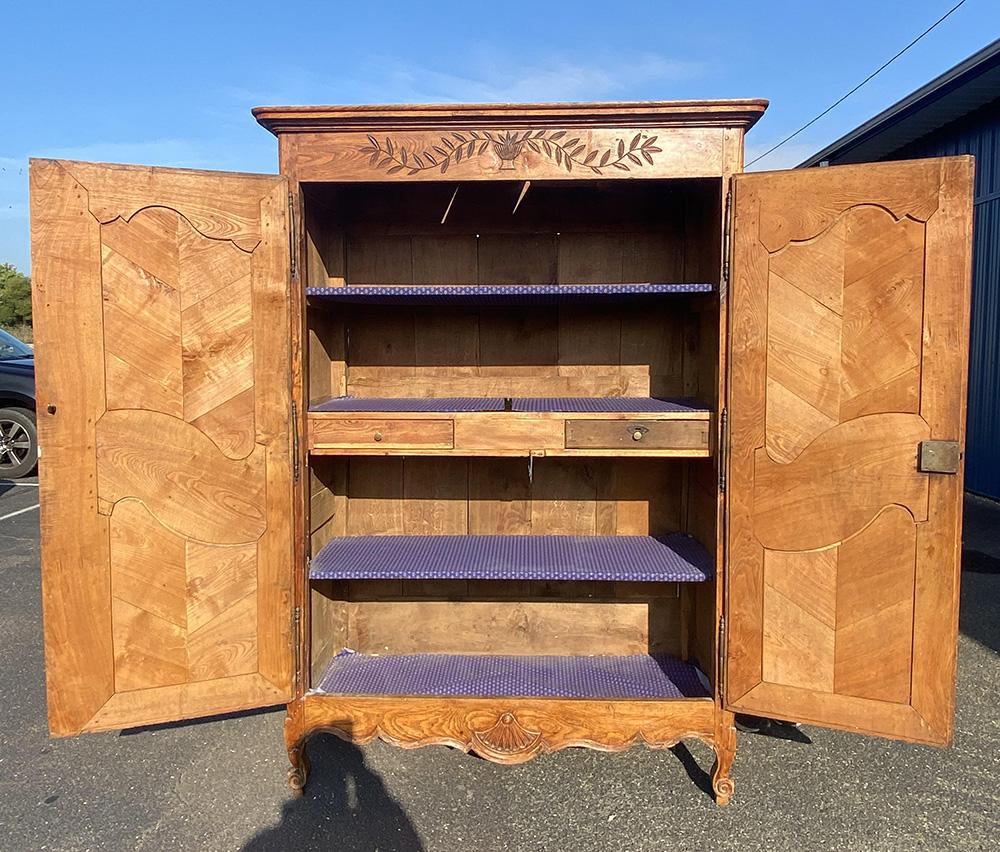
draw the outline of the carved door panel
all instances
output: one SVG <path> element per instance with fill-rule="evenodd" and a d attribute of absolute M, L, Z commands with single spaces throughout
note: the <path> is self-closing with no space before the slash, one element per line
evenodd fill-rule
<path fill-rule="evenodd" d="M 291 697 L 292 479 L 287 185 L 283 178 L 42 160 L 31 162 L 32 241 L 41 499 L 41 549 L 49 718 L 54 735 L 147 724 L 284 702 Z"/>
<path fill-rule="evenodd" d="M 941 159 L 739 176 L 735 178 L 731 292 L 730 455 L 725 698 L 731 710 L 937 744 L 951 738 L 957 632 L 962 473 L 925 472 L 918 455 L 923 441 L 962 441 L 964 433 L 970 271 L 972 158 Z"/>

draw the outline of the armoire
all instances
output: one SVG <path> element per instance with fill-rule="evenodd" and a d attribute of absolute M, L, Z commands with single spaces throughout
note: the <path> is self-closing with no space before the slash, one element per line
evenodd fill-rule
<path fill-rule="evenodd" d="M 574 745 L 608 751 L 701 739 L 715 751 L 712 785 L 720 805 L 732 797 L 737 712 L 940 746 L 950 742 L 953 726 L 970 274 L 972 159 L 966 157 L 744 174 L 744 135 L 767 107 L 761 100 L 573 104 L 262 107 L 253 114 L 279 140 L 278 176 L 34 159 L 30 165 L 33 283 L 40 443 L 41 546 L 49 728 L 54 735 L 127 728 L 285 703 L 291 789 L 307 784 L 306 740 L 318 731 L 411 747 L 442 743 L 508 765 Z"/>

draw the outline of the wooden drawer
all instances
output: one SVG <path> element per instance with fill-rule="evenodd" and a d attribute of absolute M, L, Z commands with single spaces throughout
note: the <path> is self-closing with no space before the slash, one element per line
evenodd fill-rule
<path fill-rule="evenodd" d="M 370 447 L 374 450 L 403 448 L 407 447 L 449 449 L 453 447 L 454 428 L 452 419 L 384 419 L 311 417 L 310 423 L 309 447 Z"/>
<path fill-rule="evenodd" d="M 565 448 L 570 449 L 668 450 L 673 449 L 686 451 L 697 450 L 709 451 L 710 443 L 709 432 L 710 420 L 650 420 L 572 419 L 565 422 Z"/>

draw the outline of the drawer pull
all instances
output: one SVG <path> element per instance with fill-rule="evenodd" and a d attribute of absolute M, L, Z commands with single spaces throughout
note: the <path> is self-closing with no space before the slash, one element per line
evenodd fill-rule
<path fill-rule="evenodd" d="M 632 440 L 637 442 L 642 440 L 644 436 L 648 431 L 648 427 L 638 426 L 629 427 L 633 430 L 632 433 Z"/>
<path fill-rule="evenodd" d="M 376 431 L 373 436 L 375 441 L 380 443 L 383 439 L 383 435 L 380 431 Z"/>

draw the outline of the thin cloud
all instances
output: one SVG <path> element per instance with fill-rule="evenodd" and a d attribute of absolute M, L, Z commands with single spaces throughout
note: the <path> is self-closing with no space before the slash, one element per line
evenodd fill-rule
<path fill-rule="evenodd" d="M 270 78 L 260 87 L 227 87 L 221 91 L 224 96 L 246 107 L 265 104 L 326 103 L 498 102 L 584 100 L 627 98 L 629 94 L 651 83 L 667 84 L 690 80 L 702 76 L 706 68 L 705 63 L 684 61 L 656 54 L 633 55 L 626 62 L 615 56 L 585 63 L 555 56 L 546 62 L 512 67 L 503 57 L 480 55 L 469 60 L 467 69 L 462 74 L 442 71 L 429 66 L 406 64 L 390 57 L 373 57 L 352 76 L 330 76 L 302 68 L 285 68 L 277 78 Z"/>
<path fill-rule="evenodd" d="M 626 62 L 577 63 L 567 60 L 558 60 L 539 65 L 523 67 L 513 73 L 502 63 L 489 63 L 473 74 L 458 75 L 427 68 L 390 65 L 386 74 L 389 90 L 407 92 L 410 97 L 449 101 L 499 101 L 503 102 L 595 99 L 617 96 L 651 82 L 665 83 L 691 79 L 700 75 L 704 69 L 701 63 L 684 62 L 649 53 Z"/>

